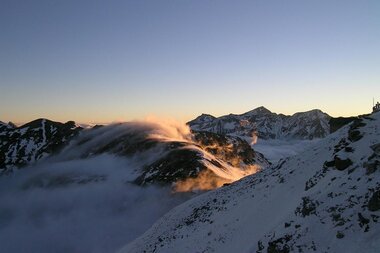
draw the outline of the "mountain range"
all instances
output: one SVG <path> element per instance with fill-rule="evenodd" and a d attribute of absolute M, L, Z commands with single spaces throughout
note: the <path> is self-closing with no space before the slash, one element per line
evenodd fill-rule
<path fill-rule="evenodd" d="M 239 115 L 232 114 L 216 118 L 210 115 L 204 114 L 187 123 L 194 133 L 201 132 L 205 132 L 210 133 L 206 137 L 212 137 L 211 133 L 225 136 L 228 135 L 230 139 L 235 136 L 245 139 L 249 138 L 274 139 L 308 139 L 323 138 L 340 127 L 352 121 L 356 117 L 346 118 L 334 118 L 319 110 L 315 110 L 297 113 L 291 116 L 273 113 L 264 107 L 259 107 L 246 113 Z M 57 153 L 66 146 L 74 138 L 82 132 L 87 132 L 96 131 L 100 126 L 96 126 L 86 129 L 78 125 L 73 121 L 69 121 L 65 123 L 56 122 L 45 119 L 38 119 L 18 127 L 11 123 L 4 123 L 0 121 L 0 169 L 7 169 L 7 171 L 13 168 L 21 167 L 53 154 Z M 104 148 L 104 152 L 111 151 Z"/>
<path fill-rule="evenodd" d="M 78 135 L 83 128 L 77 127 L 73 121 L 69 121 L 65 123 L 56 122 L 44 119 L 38 119 L 18 127 L 13 124 L 7 124 L 0 121 L 0 170 L 10 170 L 14 168 L 21 167 L 39 160 L 53 153 L 56 153 L 66 145 L 67 145 L 72 138 Z"/>
<path fill-rule="evenodd" d="M 287 115 L 274 113 L 262 106 L 240 115 L 232 114 L 219 117 L 215 117 L 207 114 L 203 114 L 187 123 L 193 130 L 202 131 L 207 131 L 221 134 L 225 134 L 249 137 L 256 136 L 262 139 L 307 139 L 322 138 L 335 131 L 345 124 L 350 122 L 355 118 L 334 118 L 323 112 L 317 109 L 305 112 L 299 112 L 289 116 Z"/>
<path fill-rule="evenodd" d="M 0 131 L 0 168 L 3 174 L 7 174 L 18 168 L 28 166 L 40 161 L 59 159 L 63 160 L 84 159 L 105 154 L 111 154 L 125 158 L 138 157 L 144 162 L 136 176 L 135 183 L 142 185 L 150 183 L 165 184 L 173 183 L 190 178 L 196 178 L 207 171 L 208 175 L 217 187 L 224 183 L 228 183 L 269 165 L 269 163 L 262 154 L 253 150 L 247 142 L 238 137 L 222 135 L 208 132 L 196 131 L 185 133 L 176 132 L 173 138 L 171 131 L 180 131 L 173 126 L 169 130 L 161 125 L 153 123 L 133 122 L 94 127 L 87 129 L 76 126 L 74 122 L 61 123 L 43 119 L 39 119 L 18 127 L 2 124 Z"/>
<path fill-rule="evenodd" d="M 378 252 L 380 241 L 377 236 L 380 231 L 380 185 L 379 181 L 380 163 L 380 113 L 348 118 L 333 118 L 318 110 L 295 114 L 291 116 L 273 113 L 262 107 L 241 115 L 229 115 L 218 118 L 208 115 L 203 115 L 188 123 L 189 127 L 163 122 L 131 122 L 84 128 L 71 121 L 64 123 L 38 119 L 21 126 L 0 122 L 0 232 L 2 248 L 7 252 L 112 252 L 124 246 L 121 252 L 259 252 L 279 253 L 296 252 Z M 300 153 L 271 164 L 253 145 L 255 137 L 282 141 L 319 139 Z M 17 243 L 21 237 L 23 244 Z"/>

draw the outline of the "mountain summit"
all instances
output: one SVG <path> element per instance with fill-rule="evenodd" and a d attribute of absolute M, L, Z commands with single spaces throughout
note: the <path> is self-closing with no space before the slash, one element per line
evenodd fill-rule
<path fill-rule="evenodd" d="M 233 114 L 222 116 L 217 118 L 211 115 L 203 114 L 187 124 L 194 130 L 212 132 L 222 134 L 227 134 L 250 137 L 256 134 L 259 138 L 266 139 L 307 139 L 322 138 L 326 136 L 330 133 L 330 127 L 329 122 L 332 117 L 318 109 L 305 112 L 296 113 L 290 116 L 286 115 L 274 113 L 262 106 L 243 114 L 237 115 Z"/>

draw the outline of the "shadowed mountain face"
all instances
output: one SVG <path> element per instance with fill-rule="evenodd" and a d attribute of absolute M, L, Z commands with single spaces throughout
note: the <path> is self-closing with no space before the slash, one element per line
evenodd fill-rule
<path fill-rule="evenodd" d="M 230 134 L 250 137 L 256 134 L 259 138 L 266 139 L 307 139 L 322 138 L 328 135 L 330 131 L 329 121 L 331 117 L 327 114 L 319 110 L 315 110 L 297 113 L 291 116 L 273 113 L 264 107 L 260 107 L 246 113 L 239 115 L 232 114 L 216 118 L 210 115 L 204 114 L 189 122 L 188 125 L 194 130 L 200 130 L 223 134 Z"/>
<path fill-rule="evenodd" d="M 56 153 L 64 147 L 73 137 L 77 136 L 82 129 L 81 127 L 77 127 L 73 121 L 70 121 L 65 124 L 44 119 L 38 119 L 24 125 L 17 127 L 12 124 L 5 124 L 0 121 L 0 169 L 11 169 L 27 165 L 43 158 L 51 154 Z"/>
<path fill-rule="evenodd" d="M 164 185 L 197 178 L 206 173 L 216 181 L 214 185 L 218 187 L 225 183 L 229 183 L 258 170 L 262 167 L 266 167 L 270 163 L 259 153 L 254 151 L 247 142 L 239 138 L 206 132 L 183 132 L 175 128 L 167 129 L 158 124 L 133 122 L 93 128 L 89 129 L 83 129 L 75 126 L 74 121 L 63 124 L 42 119 L 29 123 L 18 128 L 5 127 L 0 134 L 3 153 L 1 168 L 4 173 L 8 173 L 13 169 L 34 163 L 40 160 L 45 163 L 59 161 L 67 161 L 77 159 L 85 159 L 105 154 L 109 154 L 130 159 L 139 160 L 140 168 L 136 173 L 135 184 L 145 185 L 154 183 Z M 52 182 L 76 182 L 69 175 L 65 175 L 63 181 L 52 179 Z M 205 190 L 209 187 L 202 188 L 198 186 L 191 187 L 187 190 L 200 189 Z"/>
<path fill-rule="evenodd" d="M 342 127 L 352 122 L 357 119 L 359 118 L 357 117 L 339 117 L 335 118 L 331 118 L 329 122 L 330 128 L 330 132 L 332 133 L 336 131 Z"/>

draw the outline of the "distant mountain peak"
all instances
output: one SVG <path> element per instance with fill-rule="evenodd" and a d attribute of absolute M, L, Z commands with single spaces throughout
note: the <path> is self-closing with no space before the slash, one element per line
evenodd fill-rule
<path fill-rule="evenodd" d="M 208 122 L 212 121 L 216 119 L 217 118 L 209 114 L 204 114 L 203 112 L 202 114 L 192 121 L 196 122 L 194 121 L 199 122 Z"/>
<path fill-rule="evenodd" d="M 214 116 L 210 114 L 203 113 L 198 117 L 211 117 L 216 118 Z"/>
<path fill-rule="evenodd" d="M 70 121 L 64 124 L 46 119 L 40 118 L 18 127 L 12 123 L 5 124 L 7 123 L 0 122 L 0 154 L 5 154 L 0 157 L 0 170 L 5 169 L 10 171 L 14 168 L 20 167 L 48 156 L 64 147 L 73 137 L 77 135 L 82 128 L 76 126 L 74 121 Z"/>
<path fill-rule="evenodd" d="M 261 107 L 257 107 L 256 109 L 253 110 L 260 112 L 272 112 L 270 110 L 263 106 L 259 106 Z"/>
<path fill-rule="evenodd" d="M 272 114 L 272 112 L 270 110 L 263 106 L 259 106 L 261 107 L 258 107 L 250 111 L 243 114 L 243 115 L 254 114 Z"/>
<path fill-rule="evenodd" d="M 328 114 L 319 109 L 311 109 L 313 110 L 309 110 L 304 112 L 298 112 L 292 115 L 299 114 L 319 114 L 328 115 Z"/>
<path fill-rule="evenodd" d="M 187 124 L 194 130 L 207 131 L 222 134 L 228 134 L 246 137 L 251 137 L 253 132 L 258 133 L 259 138 L 268 139 L 287 139 L 291 138 L 300 139 L 306 139 L 321 138 L 327 136 L 330 132 L 329 121 L 331 117 L 327 114 L 318 109 L 314 109 L 309 111 L 296 113 L 291 116 L 274 113 L 263 106 L 260 106 L 250 111 L 240 115 L 232 114 L 226 115 L 217 118 L 211 115 L 203 114 Z"/>
<path fill-rule="evenodd" d="M 17 128 L 17 125 L 10 121 L 9 120 L 8 125 L 9 127 L 13 128 Z"/>
<path fill-rule="evenodd" d="M 2 121 L 0 121 L 0 127 L 5 128 L 3 127 L 8 128 L 16 128 L 17 127 L 14 123 L 10 122 L 6 123 Z"/>

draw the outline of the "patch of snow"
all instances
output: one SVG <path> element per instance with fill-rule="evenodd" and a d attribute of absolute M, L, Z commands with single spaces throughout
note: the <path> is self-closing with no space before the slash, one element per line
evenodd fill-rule
<path fill-rule="evenodd" d="M 23 128 L 22 128 L 18 130 L 21 135 L 23 135 L 28 131 L 29 127 L 25 127 Z"/>

